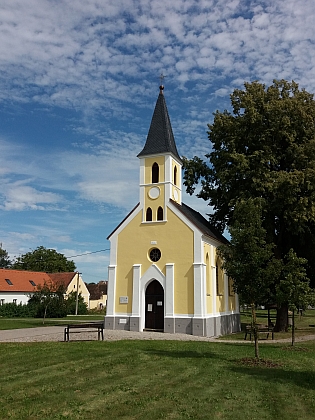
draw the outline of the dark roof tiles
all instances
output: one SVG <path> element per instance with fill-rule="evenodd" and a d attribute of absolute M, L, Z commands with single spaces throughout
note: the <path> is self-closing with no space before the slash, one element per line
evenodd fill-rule
<path fill-rule="evenodd" d="M 181 159 L 178 153 L 173 133 L 167 108 L 165 99 L 161 89 L 161 91 L 157 100 L 151 123 L 147 138 L 145 145 L 143 149 L 138 155 L 138 157 L 146 156 L 150 155 L 170 153 L 181 162 Z"/>
<path fill-rule="evenodd" d="M 222 243 L 226 244 L 230 242 L 219 232 L 198 212 L 193 209 L 187 205 L 183 203 L 181 205 L 172 200 L 169 201 L 174 205 L 189 219 L 203 234 L 213 238 Z"/>

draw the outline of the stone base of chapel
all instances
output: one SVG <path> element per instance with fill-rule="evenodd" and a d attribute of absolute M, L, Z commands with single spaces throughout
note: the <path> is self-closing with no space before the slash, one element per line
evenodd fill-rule
<path fill-rule="evenodd" d="M 188 334 L 196 336 L 202 336 L 213 337 L 225 335 L 241 331 L 240 314 L 228 314 L 215 317 L 201 318 L 164 318 L 164 333 L 173 333 Z M 140 331 L 140 317 L 126 316 L 105 316 L 104 329 L 115 330 Z"/>

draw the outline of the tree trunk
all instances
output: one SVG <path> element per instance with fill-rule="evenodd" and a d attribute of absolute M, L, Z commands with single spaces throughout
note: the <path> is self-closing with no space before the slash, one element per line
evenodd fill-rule
<path fill-rule="evenodd" d="M 255 304 L 251 304 L 251 310 L 252 320 L 251 324 L 252 334 L 254 335 L 255 349 L 255 358 L 259 359 L 259 350 L 258 335 L 258 331 L 256 317 L 256 311 Z"/>
<path fill-rule="evenodd" d="M 294 346 L 295 342 L 295 312 L 293 308 L 292 313 L 292 346 Z"/>
<path fill-rule="evenodd" d="M 288 330 L 288 305 L 285 304 L 278 308 L 277 309 L 277 313 L 275 329 L 274 330 L 275 332 L 286 331 Z"/>
<path fill-rule="evenodd" d="M 45 306 L 43 321 L 43 325 L 45 322 L 46 316 L 48 305 Z"/>

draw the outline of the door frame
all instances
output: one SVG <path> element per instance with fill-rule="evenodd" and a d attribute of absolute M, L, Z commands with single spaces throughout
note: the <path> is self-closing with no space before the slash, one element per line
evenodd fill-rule
<path fill-rule="evenodd" d="M 147 324 L 147 317 L 149 317 L 149 311 L 147 311 L 148 300 L 152 300 L 150 301 L 153 302 L 153 308 L 154 317 L 153 315 L 154 321 L 154 328 L 149 328 L 149 329 L 153 330 L 164 331 L 165 309 L 165 295 L 163 287 L 159 281 L 155 279 L 152 279 L 151 281 L 147 283 L 145 291 L 145 328 Z M 159 285 L 161 289 L 161 293 L 152 295 L 148 295 L 147 292 L 148 289 L 153 282 L 155 282 Z M 163 305 L 163 313 L 159 313 L 157 316 L 157 312 L 162 312 L 157 310 L 157 296 L 160 296 L 160 301 L 162 301 Z M 157 328 L 156 324 L 161 322 L 161 328 Z"/>
<path fill-rule="evenodd" d="M 145 327 L 145 295 L 146 289 L 149 283 L 153 280 L 157 280 L 161 285 L 163 289 L 164 293 L 164 318 L 165 320 L 166 308 L 166 296 L 165 289 L 166 279 L 164 275 L 155 264 L 152 264 L 146 272 L 140 279 L 140 317 L 140 331 L 143 331 Z"/>

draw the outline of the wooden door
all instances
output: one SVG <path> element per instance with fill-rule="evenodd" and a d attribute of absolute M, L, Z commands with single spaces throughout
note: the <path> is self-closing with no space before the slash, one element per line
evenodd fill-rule
<path fill-rule="evenodd" d="M 162 286 L 157 280 L 153 280 L 147 287 L 145 295 L 145 328 L 150 329 L 164 331 L 164 291 Z"/>

